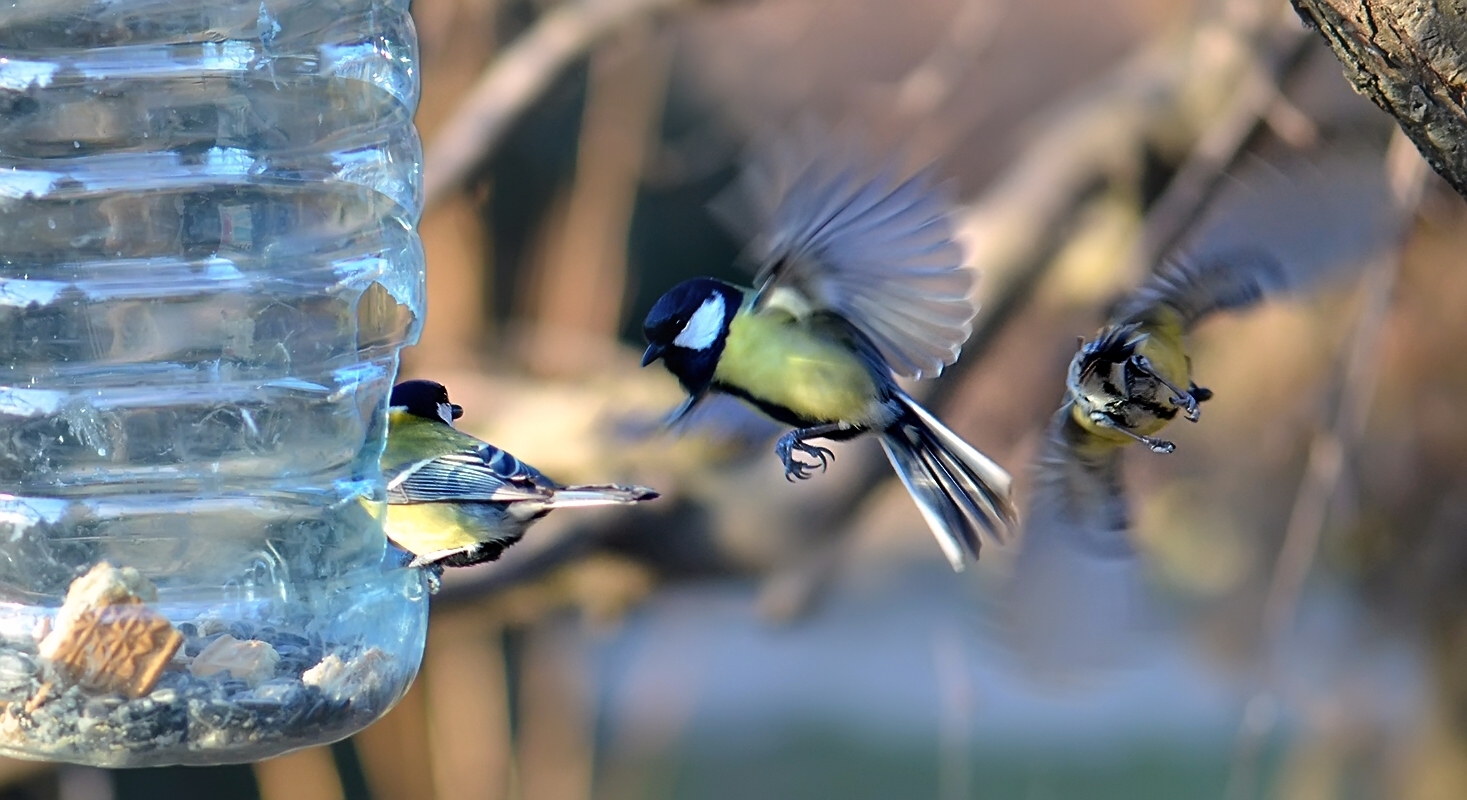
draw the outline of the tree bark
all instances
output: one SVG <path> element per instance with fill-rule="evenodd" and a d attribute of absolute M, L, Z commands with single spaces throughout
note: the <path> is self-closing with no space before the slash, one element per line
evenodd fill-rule
<path fill-rule="evenodd" d="M 1467 57 L 1467 6 L 1459 0 L 1290 0 L 1301 17 L 1323 35 L 1356 89 L 1393 115 L 1427 161 L 1460 194 L 1467 198 Z"/>

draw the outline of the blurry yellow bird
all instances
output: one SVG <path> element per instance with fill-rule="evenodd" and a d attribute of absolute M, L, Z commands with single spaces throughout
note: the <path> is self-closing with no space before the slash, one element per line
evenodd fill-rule
<path fill-rule="evenodd" d="M 1105 326 L 1074 355 L 1067 374 L 1065 400 L 1049 424 L 1035 469 L 1020 551 L 1007 594 L 1017 645 L 1046 666 L 1072 669 L 1093 661 L 1124 657 L 1133 645 L 1124 634 L 1146 626 L 1154 616 L 1145 597 L 1142 565 L 1133 556 L 1122 476 L 1122 456 L 1129 445 L 1141 443 L 1158 453 L 1171 453 L 1175 445 L 1157 436 L 1178 415 L 1195 423 L 1211 392 L 1194 383 L 1186 339 L 1191 329 L 1215 312 L 1244 309 L 1272 296 L 1309 290 L 1325 279 L 1346 277 L 1396 239 L 1402 218 L 1387 188 L 1379 153 L 1350 151 L 1324 160 L 1292 158 L 1281 167 L 1256 162 L 1234 175 L 1185 243 L 1115 309 Z"/>
<path fill-rule="evenodd" d="M 1195 423 L 1212 392 L 1194 383 L 1186 338 L 1191 329 L 1214 312 L 1245 309 L 1268 297 L 1305 291 L 1324 281 L 1347 276 L 1395 238 L 1401 221 L 1385 182 L 1379 154 L 1345 150 L 1323 159 L 1292 157 L 1279 166 L 1258 162 L 1238 170 L 1199 223 L 1195 233 L 1112 312 L 1106 325 L 1074 355 L 1067 374 L 1065 402 L 1051 423 L 1038 467 L 1025 539 L 1046 535 L 1048 528 L 1066 529 L 1066 539 L 1113 552 L 1126 552 L 1124 502 L 1119 481 L 1121 451 L 1138 441 L 1157 453 L 1171 453 L 1174 444 L 1156 435 L 1179 415 Z"/>

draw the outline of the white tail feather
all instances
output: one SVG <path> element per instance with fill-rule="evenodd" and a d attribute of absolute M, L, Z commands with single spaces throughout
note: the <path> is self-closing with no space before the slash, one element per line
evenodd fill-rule
<path fill-rule="evenodd" d="M 634 486 L 626 487 L 614 485 L 584 485 L 564 487 L 556 490 L 544 507 L 551 509 L 629 504 L 654 499 L 660 495 L 648 487 Z"/>

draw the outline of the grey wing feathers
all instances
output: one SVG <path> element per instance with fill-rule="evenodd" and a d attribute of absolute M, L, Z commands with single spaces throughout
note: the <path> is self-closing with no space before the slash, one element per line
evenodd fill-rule
<path fill-rule="evenodd" d="M 1336 145 L 1314 155 L 1289 154 L 1265 160 L 1253 159 L 1235 168 L 1179 251 L 1195 258 L 1242 250 L 1262 250 L 1278 262 L 1290 291 L 1306 288 L 1323 279 L 1353 275 L 1368 261 L 1396 241 L 1405 216 L 1389 187 L 1382 153 L 1377 149 Z"/>
<path fill-rule="evenodd" d="M 1202 258 L 1170 261 L 1149 277 L 1119 308 L 1115 318 L 1122 324 L 1136 320 L 1160 304 L 1174 308 L 1182 318 L 1185 326 L 1190 327 L 1212 312 L 1244 308 L 1260 301 L 1265 295 L 1284 290 L 1287 284 L 1283 266 L 1277 259 L 1264 251 L 1254 249 L 1210 254 Z"/>
<path fill-rule="evenodd" d="M 1405 217 L 1390 191 L 1380 152 L 1340 149 L 1320 157 L 1284 156 L 1271 163 L 1256 159 L 1233 171 L 1189 236 L 1126 305 L 1127 310 L 1142 309 L 1159 300 L 1179 309 L 1189 325 L 1212 311 L 1240 308 L 1271 294 L 1304 290 L 1327 279 L 1348 277 L 1396 240 Z"/>
<path fill-rule="evenodd" d="M 1046 544 L 1046 540 L 1098 556 L 1127 556 L 1132 552 L 1127 533 L 1128 520 L 1121 474 L 1121 447 L 1097 440 L 1073 419 L 1071 403 L 1066 403 L 1053 418 L 1047 430 L 1044 446 L 1036 466 L 1035 483 L 1031 505 L 1025 517 L 1023 549 Z"/>
<path fill-rule="evenodd" d="M 1005 595 L 1008 633 L 1014 647 L 1037 674 L 1068 678 L 1135 657 L 1137 636 L 1147 628 L 1154 613 L 1146 593 L 1144 563 L 1134 553 L 1127 535 L 1127 517 L 1120 479 L 1120 447 L 1101 447 L 1072 417 L 1067 403 L 1052 420 L 1037 468 L 1035 489 L 1024 519 L 1024 533 Z"/>
<path fill-rule="evenodd" d="M 557 485 L 532 467 L 499 448 L 487 444 L 475 450 L 468 450 L 414 463 L 387 477 L 387 495 L 389 504 L 399 504 L 453 501 L 468 502 L 508 502 L 549 498 Z"/>
<path fill-rule="evenodd" d="M 872 341 L 897 375 L 914 378 L 935 376 L 955 360 L 969 335 L 976 307 L 970 298 L 975 276 L 965 265 L 963 249 L 953 238 L 950 189 L 932 185 L 928 171 L 906 174 L 894 162 L 873 172 L 855 145 L 816 135 L 808 135 L 766 150 L 763 158 L 750 163 L 731 193 L 715 203 L 714 209 L 729 228 L 750 238 L 749 252 L 757 263 L 757 302 L 766 303 L 781 289 L 794 290 L 813 311 L 825 311 L 844 318 Z"/>

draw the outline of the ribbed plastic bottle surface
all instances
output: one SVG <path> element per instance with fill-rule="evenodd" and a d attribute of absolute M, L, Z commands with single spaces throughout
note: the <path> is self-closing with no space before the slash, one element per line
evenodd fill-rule
<path fill-rule="evenodd" d="M 406 0 L 17 0 L 0 0 L 0 704 L 0 752 L 115 766 L 243 761 L 343 737 L 380 716 L 405 690 L 421 658 L 427 613 L 420 575 L 383 566 L 385 541 L 375 517 L 385 406 L 401 346 L 415 339 L 423 312 L 423 264 L 418 238 L 420 147 L 411 120 L 417 97 L 414 36 Z"/>

